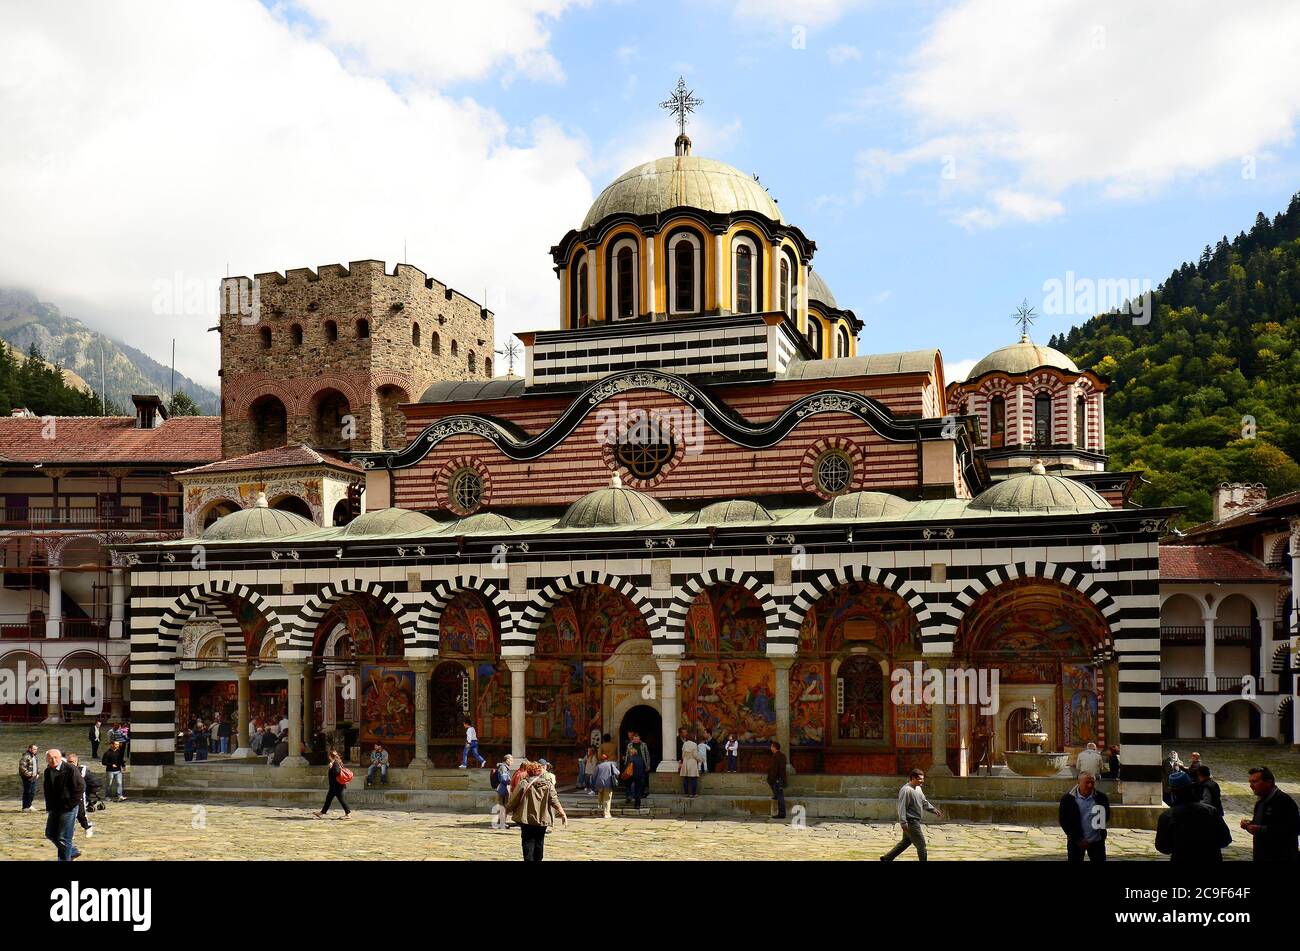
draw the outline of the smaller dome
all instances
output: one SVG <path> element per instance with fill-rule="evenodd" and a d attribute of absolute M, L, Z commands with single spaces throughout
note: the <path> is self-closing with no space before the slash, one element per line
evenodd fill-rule
<path fill-rule="evenodd" d="M 711 503 L 702 508 L 688 519 L 689 524 L 718 524 L 774 521 L 774 517 L 759 503 L 748 500 L 729 500 Z"/>
<path fill-rule="evenodd" d="M 912 510 L 912 503 L 889 493 L 866 491 L 858 491 L 834 497 L 818 507 L 814 513 L 816 517 L 840 520 L 876 520 L 901 518 Z"/>
<path fill-rule="evenodd" d="M 977 362 L 967 375 L 967 380 L 974 380 L 989 372 L 1000 372 L 1012 375 L 1024 374 L 1041 367 L 1050 367 L 1075 373 L 1079 372 L 1078 367 L 1070 357 L 1051 347 L 1040 347 L 1029 340 L 1027 336 L 1022 336 L 1018 343 L 999 348 Z"/>
<path fill-rule="evenodd" d="M 1010 477 L 991 486 L 971 501 L 967 507 L 968 511 L 1010 512 L 1079 513 L 1107 511 L 1113 509 L 1104 497 L 1082 482 L 1062 476 L 1047 475 L 1041 462 L 1035 464 L 1030 472 Z"/>
<path fill-rule="evenodd" d="M 833 309 L 839 309 L 836 301 L 828 286 L 819 273 L 810 267 L 808 271 L 807 293 L 809 301 L 818 301 Z"/>
<path fill-rule="evenodd" d="M 344 537 L 371 536 L 397 536 L 430 534 L 439 531 L 441 527 L 439 523 L 421 512 L 399 508 L 385 508 L 368 512 L 356 517 L 341 530 Z"/>
<path fill-rule="evenodd" d="M 642 525 L 657 522 L 668 518 L 668 513 L 660 503 L 651 496 L 623 486 L 619 475 L 615 473 L 611 478 L 609 486 L 591 492 L 574 502 L 566 511 L 557 523 L 556 528 L 585 528 Z"/>
<path fill-rule="evenodd" d="M 320 526 L 296 513 L 269 508 L 264 492 L 259 494 L 254 506 L 231 513 L 216 520 L 202 532 L 202 539 L 213 541 L 241 541 L 283 538 L 320 530 Z"/>
<path fill-rule="evenodd" d="M 521 526 L 520 522 L 495 512 L 480 512 L 457 520 L 443 530 L 443 534 L 454 535 L 485 534 L 508 534 L 519 530 Z"/>

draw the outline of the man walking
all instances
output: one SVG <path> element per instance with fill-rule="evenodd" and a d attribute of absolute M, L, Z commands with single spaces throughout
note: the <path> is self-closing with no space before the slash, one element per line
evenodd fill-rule
<path fill-rule="evenodd" d="M 88 733 L 88 739 L 91 745 L 92 753 L 92 758 L 98 758 L 98 753 L 101 740 L 101 733 L 102 721 L 97 719 L 89 728 Z"/>
<path fill-rule="evenodd" d="M 784 791 L 788 780 L 787 759 L 781 748 L 781 744 L 773 740 L 770 746 L 771 758 L 767 774 L 767 781 L 773 793 L 773 799 L 776 803 L 776 813 L 772 818 L 779 819 L 786 819 L 786 807 Z"/>
<path fill-rule="evenodd" d="M 121 742 L 114 740 L 102 758 L 101 762 L 106 772 L 106 797 L 112 797 L 115 786 L 117 792 L 116 801 L 125 801 L 124 788 L 125 749 Z"/>
<path fill-rule="evenodd" d="M 1296 862 L 1299 858 L 1300 819 L 1295 801 L 1277 787 L 1275 777 L 1268 767 L 1258 767 L 1248 770 L 1250 787 L 1257 797 L 1252 819 L 1241 821 L 1241 827 L 1253 836 L 1253 859 L 1257 862 Z"/>
<path fill-rule="evenodd" d="M 480 753 L 478 749 L 478 739 L 476 730 L 469 720 L 465 719 L 463 723 L 466 733 L 465 746 L 462 755 L 462 761 L 459 768 L 466 769 L 468 758 L 471 754 L 479 760 L 479 767 L 487 767 L 487 761 Z"/>
<path fill-rule="evenodd" d="M 612 793 L 617 781 L 617 764 L 610 759 L 608 753 L 601 753 L 592 782 L 593 788 L 598 792 L 598 804 L 602 811 L 603 818 L 608 819 L 612 818 L 611 811 Z"/>
<path fill-rule="evenodd" d="M 1094 742 L 1089 742 L 1084 750 L 1079 753 L 1076 762 L 1076 776 L 1081 778 L 1082 774 L 1086 772 L 1091 774 L 1095 778 L 1102 774 L 1103 759 Z"/>
<path fill-rule="evenodd" d="M 32 811 L 32 804 L 36 790 L 39 771 L 38 748 L 36 744 L 31 744 L 20 757 L 18 770 L 22 789 L 22 811 Z"/>
<path fill-rule="evenodd" d="M 1096 788 L 1096 777 L 1090 772 L 1084 771 L 1079 774 L 1078 782 L 1074 788 L 1061 797 L 1058 816 L 1060 826 L 1067 838 L 1067 862 L 1083 862 L 1085 854 L 1093 862 L 1106 861 L 1105 841 L 1110 817 L 1110 803 L 1105 793 Z"/>
<path fill-rule="evenodd" d="M 900 788 L 898 799 L 898 813 L 902 834 L 901 841 L 888 853 L 881 857 L 881 861 L 892 861 L 910 846 L 915 846 L 919 861 L 927 861 L 928 857 L 921 819 L 923 811 L 927 811 L 942 819 L 942 812 L 930 803 L 921 788 L 925 778 L 924 771 L 915 768 L 910 771 L 909 781 Z"/>
<path fill-rule="evenodd" d="M 72 842 L 79 804 L 84 793 L 84 786 L 79 772 L 63 759 L 60 750 L 52 749 L 46 752 L 47 765 L 43 776 L 44 796 L 47 814 L 45 837 L 57 847 L 58 861 L 72 861 L 81 854 Z"/>

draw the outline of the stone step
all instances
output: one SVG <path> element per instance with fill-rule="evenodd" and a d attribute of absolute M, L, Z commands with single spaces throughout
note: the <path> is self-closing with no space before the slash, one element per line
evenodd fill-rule
<path fill-rule="evenodd" d="M 1061 796 L 1075 784 L 1074 779 L 1054 778 L 1031 778 L 1009 775 L 1005 776 L 949 777 L 926 777 L 924 790 L 930 800 L 986 802 L 1004 800 L 1050 802 L 1055 806 Z M 808 796 L 820 798 L 895 798 L 906 777 L 894 776 L 816 774 L 794 776 L 787 789 L 787 796 Z M 770 797 L 770 791 L 763 775 L 739 773 L 709 773 L 700 778 L 700 793 L 707 795 L 724 795 L 750 797 Z M 651 776 L 650 791 L 673 795 L 681 793 L 681 778 L 672 773 L 656 773 Z M 1122 796 L 1113 781 L 1103 780 L 1098 785 L 1111 799 L 1113 805 L 1122 803 Z"/>

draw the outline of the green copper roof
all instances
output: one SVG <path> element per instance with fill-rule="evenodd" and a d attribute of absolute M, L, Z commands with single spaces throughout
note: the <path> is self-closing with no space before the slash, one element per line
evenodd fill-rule
<path fill-rule="evenodd" d="M 364 536 L 375 537 L 417 535 L 428 534 L 439 531 L 442 527 L 437 521 L 418 511 L 395 508 L 385 508 L 368 512 L 356 517 L 341 530 L 340 537 L 357 537 Z"/>
<path fill-rule="evenodd" d="M 453 523 L 444 530 L 442 534 L 453 535 L 488 534 L 510 534 L 520 530 L 522 522 L 495 512 L 480 512 L 460 519 Z"/>
<path fill-rule="evenodd" d="M 839 309 L 836 301 L 827 284 L 818 272 L 810 267 L 808 271 L 808 279 L 807 288 L 809 301 L 818 301 L 834 309 Z"/>
<path fill-rule="evenodd" d="M 598 196 L 585 217 L 582 228 L 586 229 L 613 214 L 651 215 L 682 206 L 723 214 L 745 211 L 756 212 L 776 222 L 784 221 L 779 209 L 764 187 L 751 176 L 721 162 L 689 155 L 660 158 L 638 166 L 621 175 Z"/>
<path fill-rule="evenodd" d="M 267 507 L 265 497 L 261 496 L 254 507 L 231 513 L 216 520 L 202 534 L 203 540 L 220 541 L 246 541 L 264 539 L 276 539 L 321 531 L 320 526 L 297 514 Z"/>
<path fill-rule="evenodd" d="M 969 503 L 968 510 L 975 512 L 1018 513 L 1080 513 L 1112 510 L 1112 506 L 1094 490 L 1077 480 L 1046 474 L 1041 464 L 1036 464 L 1031 472 L 1011 477 L 988 488 Z"/>
<path fill-rule="evenodd" d="M 904 517 L 912 508 L 914 504 L 888 493 L 860 491 L 838 496 L 826 502 L 816 509 L 815 515 L 820 518 L 843 520 L 890 520 Z"/>
<path fill-rule="evenodd" d="M 972 381 L 985 373 L 995 371 L 1015 375 L 1027 373 L 1040 367 L 1051 367 L 1077 373 L 1078 367 L 1071 358 L 1055 349 L 1036 345 L 1025 336 L 1019 342 L 994 351 L 976 363 L 967 376 Z"/>
<path fill-rule="evenodd" d="M 690 516 L 687 524 L 712 524 L 719 525 L 732 523 L 765 522 L 773 521 L 773 515 L 759 503 L 748 500 L 729 500 L 709 504 Z"/>
<path fill-rule="evenodd" d="M 573 503 L 554 526 L 563 529 L 645 525 L 667 520 L 669 516 L 665 508 L 653 497 L 629 488 L 623 487 L 619 476 L 614 473 L 609 486 L 589 493 Z"/>

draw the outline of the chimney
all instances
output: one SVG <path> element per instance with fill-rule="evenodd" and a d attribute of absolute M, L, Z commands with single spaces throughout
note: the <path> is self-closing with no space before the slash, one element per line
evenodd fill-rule
<path fill-rule="evenodd" d="M 1266 487 L 1262 484 L 1232 483 L 1222 483 L 1213 490 L 1213 520 L 1218 522 L 1257 507 L 1267 501 L 1268 495 Z"/>
<path fill-rule="evenodd" d="M 131 399 L 136 409 L 136 429 L 153 429 L 161 425 L 168 417 L 167 410 L 160 397 L 156 395 L 132 395 Z"/>

